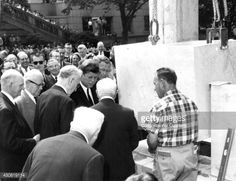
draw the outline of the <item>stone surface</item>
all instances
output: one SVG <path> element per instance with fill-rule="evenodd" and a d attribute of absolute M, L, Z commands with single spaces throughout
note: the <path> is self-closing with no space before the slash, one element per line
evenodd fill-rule
<path fill-rule="evenodd" d="M 216 41 L 212 44 L 208 44 L 204 41 L 192 41 L 190 42 L 185 42 L 169 44 L 159 44 L 152 46 L 150 42 L 118 46 L 115 47 L 117 79 L 119 91 L 119 100 L 122 105 L 135 109 L 136 117 L 139 112 L 148 112 L 151 108 L 158 98 L 154 90 L 153 79 L 155 71 L 159 68 L 164 67 L 169 67 L 175 70 L 178 77 L 177 84 L 178 89 L 187 96 L 191 98 L 197 105 L 199 109 L 199 112 L 204 112 L 204 114 L 200 114 L 200 127 L 205 129 L 210 127 L 210 88 L 209 84 L 213 81 L 230 81 L 234 83 L 236 82 L 236 41 L 229 41 L 229 48 L 225 50 L 220 50 L 220 42 Z M 204 131 L 200 133 L 200 140 L 209 137 L 208 131 Z"/>
<path fill-rule="evenodd" d="M 198 0 L 157 0 L 157 17 L 159 24 L 159 30 L 160 42 L 163 43 L 168 43 L 185 41 L 192 40 L 198 40 L 198 23 Z M 153 15 L 153 1 L 156 1 L 154 0 L 150 0 L 149 3 L 149 14 L 150 20 L 152 19 Z"/>
<path fill-rule="evenodd" d="M 227 127 L 232 128 L 236 128 L 236 91 L 235 93 L 236 88 L 236 84 L 223 84 L 221 85 L 211 85 L 211 110 L 213 115 L 211 120 L 212 124 L 212 127 L 216 125 L 220 125 L 223 129 L 212 129 L 211 134 L 211 155 L 212 159 L 211 164 L 211 174 L 217 176 L 219 171 L 224 146 L 227 132 Z M 236 136 L 235 134 L 230 154 L 227 170 L 226 175 L 226 179 L 233 181 L 236 181 L 236 171 L 235 167 L 236 163 Z"/>

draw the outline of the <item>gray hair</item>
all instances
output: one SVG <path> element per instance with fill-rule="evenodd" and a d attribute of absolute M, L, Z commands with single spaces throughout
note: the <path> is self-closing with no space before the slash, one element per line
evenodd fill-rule
<path fill-rule="evenodd" d="M 41 77 L 43 80 L 43 75 L 42 74 L 39 70 L 35 69 L 33 69 L 25 73 L 24 78 L 24 83 L 25 83 L 30 80 L 31 81 L 35 79 L 37 77 Z"/>
<path fill-rule="evenodd" d="M 10 69 L 6 71 L 2 74 L 1 79 L 1 84 L 2 90 L 5 90 L 6 86 L 7 88 L 9 84 L 13 82 L 13 80 L 17 77 L 21 77 L 23 80 L 23 77 L 18 71 L 13 69 Z"/>
<path fill-rule="evenodd" d="M 106 78 L 99 80 L 96 85 L 97 91 L 97 93 L 100 100 L 103 96 L 112 96 L 110 97 L 115 98 L 117 91 L 117 86 L 115 80 L 113 80 L 110 78 Z"/>
<path fill-rule="evenodd" d="M 60 71 L 58 77 L 60 79 L 66 79 L 74 75 L 80 75 L 80 76 L 82 75 L 82 71 L 75 66 L 73 65 L 67 65 L 63 67 L 60 69 Z"/>
<path fill-rule="evenodd" d="M 104 120 L 104 114 L 94 109 L 85 107 L 80 107 L 74 110 L 74 117 L 72 122 L 69 124 L 71 125 L 70 130 L 76 131 L 81 133 L 85 135 L 89 144 L 91 144 L 91 140 L 94 136 L 96 137 L 100 130 Z"/>

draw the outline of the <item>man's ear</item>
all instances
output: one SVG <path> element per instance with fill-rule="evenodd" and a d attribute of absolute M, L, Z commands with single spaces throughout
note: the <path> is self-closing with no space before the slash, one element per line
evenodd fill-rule
<path fill-rule="evenodd" d="M 163 90 L 165 90 L 166 86 L 166 81 L 164 79 L 160 79 L 160 83 L 158 84 L 160 84 L 160 88 Z"/>
<path fill-rule="evenodd" d="M 69 81 L 70 85 L 72 84 L 75 78 L 74 77 L 70 77 Z"/>

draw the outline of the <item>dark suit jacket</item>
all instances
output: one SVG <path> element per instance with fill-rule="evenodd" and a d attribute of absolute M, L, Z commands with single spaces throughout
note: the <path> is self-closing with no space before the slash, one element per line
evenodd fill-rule
<path fill-rule="evenodd" d="M 91 107 L 92 108 L 97 110 L 101 112 L 105 115 L 105 119 L 100 132 L 96 141 L 93 146 L 96 150 L 100 152 L 104 157 L 105 162 L 104 167 L 104 180 L 117 181 L 125 180 L 129 176 L 135 172 L 135 166 L 134 161 L 132 156 L 132 152 L 138 145 L 138 137 L 137 122 L 134 116 L 134 112 L 130 109 L 121 106 L 121 105 L 117 104 L 111 99 L 103 99 L 97 104 Z"/>
<path fill-rule="evenodd" d="M 35 140 L 32 139 L 33 135 L 28 125 L 23 117 L 18 110 L 8 98 L 7 96 L 0 92 L 0 172 L 20 172 L 22 169 L 26 159 L 29 154 L 33 148 L 36 144 Z"/>
<path fill-rule="evenodd" d="M 33 103 L 33 101 L 28 95 L 25 90 L 22 90 L 21 94 L 20 96 L 16 98 L 16 101 L 15 99 L 17 105 L 20 112 L 23 116 L 31 129 L 31 130 L 34 135 L 34 120 L 36 105 L 34 101 Z"/>
<path fill-rule="evenodd" d="M 24 167 L 23 172 L 28 173 L 28 180 L 41 181 L 102 181 L 103 175 L 103 156 L 89 145 L 86 142 L 83 136 L 79 132 L 71 131 L 69 133 L 53 137 L 43 140 L 37 144 L 35 148 L 29 156 Z"/>
<path fill-rule="evenodd" d="M 110 56 L 110 51 L 103 51 L 104 56 L 106 56 L 109 60 Z M 96 57 L 99 53 L 99 51 L 98 51 L 95 53 Z"/>
<path fill-rule="evenodd" d="M 73 117 L 74 105 L 73 101 L 66 93 L 62 88 L 56 85 L 54 85 L 54 86 L 40 95 L 37 102 L 36 109 L 34 124 L 36 134 L 40 133 L 41 140 L 42 139 L 49 137 L 54 136 L 68 132 L 70 127 L 70 122 L 72 121 Z"/>
<path fill-rule="evenodd" d="M 86 95 L 84 91 L 83 90 L 83 89 L 79 83 L 77 90 L 70 95 L 72 96 L 70 96 L 75 103 L 76 107 L 78 107 L 83 106 L 88 107 L 92 106 L 88 100 Z M 98 103 L 98 99 L 96 93 L 96 86 L 95 86 L 91 88 L 91 90 L 93 98 L 95 104 Z"/>
<path fill-rule="evenodd" d="M 53 86 L 57 81 L 55 80 L 51 74 L 47 75 L 45 75 L 44 80 L 45 84 L 42 91 L 43 92 L 47 90 Z"/>

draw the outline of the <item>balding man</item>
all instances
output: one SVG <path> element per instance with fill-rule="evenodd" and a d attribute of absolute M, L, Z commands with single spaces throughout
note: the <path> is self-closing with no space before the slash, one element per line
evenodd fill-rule
<path fill-rule="evenodd" d="M 59 73 L 60 69 L 60 63 L 54 58 L 50 58 L 47 63 L 47 70 L 49 71 L 49 75 L 45 75 L 45 85 L 43 89 L 43 91 L 45 91 L 52 87 L 57 81 L 57 77 Z"/>
<path fill-rule="evenodd" d="M 29 60 L 28 56 L 24 51 L 20 51 L 17 55 L 19 62 L 20 65 L 18 67 L 19 72 L 23 75 L 30 70 L 29 65 Z"/>
<path fill-rule="evenodd" d="M 98 54 L 96 55 L 103 56 L 107 56 L 105 57 L 110 58 L 110 53 L 108 50 L 107 52 L 103 42 L 101 41 L 100 40 L 97 44 L 97 50 Z"/>
<path fill-rule="evenodd" d="M 78 44 L 77 50 L 81 60 L 82 61 L 86 59 L 87 52 L 87 48 L 84 44 L 80 44 L 79 46 Z"/>
<path fill-rule="evenodd" d="M 28 158 L 24 167 L 23 173 L 28 173 L 28 180 L 35 180 L 66 181 L 103 181 L 103 157 L 100 153 L 95 150 L 90 146 L 94 143 L 100 130 L 104 119 L 104 115 L 100 112 L 93 109 L 84 107 L 80 107 L 75 110 L 73 121 L 72 120 L 71 125 L 70 132 L 62 135 L 56 136 L 40 141 Z"/>
<path fill-rule="evenodd" d="M 91 107 L 103 113 L 105 117 L 103 125 L 96 141 L 93 147 L 103 155 L 105 160 L 104 165 L 104 180 L 109 181 L 123 181 L 129 176 L 135 172 L 135 166 L 134 161 L 132 156 L 132 152 L 138 145 L 138 141 L 137 122 L 134 116 L 134 111 L 115 103 L 114 100 L 116 96 L 117 90 L 117 86 L 114 80 L 109 78 L 105 78 L 97 82 L 97 94 L 100 102 L 97 104 Z"/>
<path fill-rule="evenodd" d="M 3 73 L 1 78 L 1 82 L 2 90 L 0 94 L 0 173 L 9 172 L 20 172 L 28 155 L 36 144 L 36 140 L 32 139 L 33 135 L 27 123 L 24 118 L 20 113 L 15 103 L 14 98 L 19 96 L 24 84 L 23 83 L 23 78 L 21 74 L 16 70 L 8 70 Z"/>
<path fill-rule="evenodd" d="M 72 122 L 74 108 L 74 104 L 73 100 L 69 97 L 71 93 L 75 91 L 80 80 L 82 73 L 83 72 L 76 67 L 72 65 L 67 65 L 62 68 L 59 73 L 57 82 L 54 86 L 43 93 L 40 96 L 37 103 L 36 107 L 35 122 L 34 120 L 35 126 L 35 132 L 40 133 L 41 139 L 65 133 L 69 131 L 69 127 L 71 120 Z"/>
<path fill-rule="evenodd" d="M 33 133 L 34 133 L 34 118 L 35 114 L 36 102 L 35 98 L 37 98 L 41 92 L 44 85 L 44 81 L 42 73 L 38 70 L 34 69 L 25 73 L 24 78 L 24 90 L 21 91 L 21 95 L 18 97 L 15 100 L 19 110 L 27 122 Z"/>

